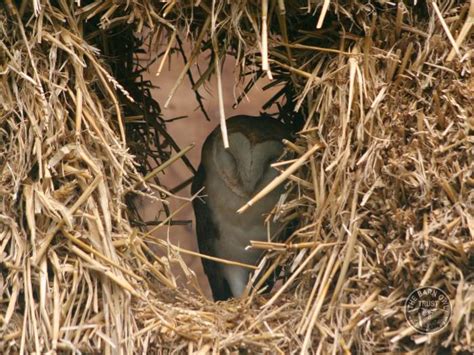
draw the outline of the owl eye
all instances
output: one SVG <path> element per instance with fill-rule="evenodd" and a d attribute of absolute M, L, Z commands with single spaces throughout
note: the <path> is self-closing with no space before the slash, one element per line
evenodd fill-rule
<path fill-rule="evenodd" d="M 227 176 L 230 177 L 235 177 L 237 174 L 237 164 L 235 159 L 231 152 L 227 150 L 221 150 L 223 151 L 219 152 L 219 157 L 218 161 L 220 170 Z"/>
<path fill-rule="evenodd" d="M 229 150 L 224 150 L 222 155 L 221 158 L 221 162 L 225 167 L 234 169 L 235 167 L 236 169 L 236 162 L 234 156 L 231 154 Z"/>

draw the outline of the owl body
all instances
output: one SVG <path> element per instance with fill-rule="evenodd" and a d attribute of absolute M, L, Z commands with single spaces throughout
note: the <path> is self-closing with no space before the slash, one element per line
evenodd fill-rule
<path fill-rule="evenodd" d="M 220 237 L 212 241 L 215 251 L 214 256 L 228 260 L 237 261 L 252 265 L 256 264 L 261 255 L 261 250 L 246 249 L 250 244 L 250 240 L 262 241 L 267 240 L 267 229 L 264 222 L 265 214 L 268 214 L 276 204 L 282 191 L 275 191 L 271 194 L 266 196 L 259 204 L 255 205 L 255 210 L 244 214 L 236 214 L 237 209 L 246 203 L 252 197 L 244 198 L 239 196 L 235 196 L 234 192 L 213 176 L 209 176 L 206 180 L 206 184 L 208 193 L 208 205 L 212 213 L 213 222 L 216 226 Z M 234 297 L 240 296 L 245 288 L 249 274 L 248 269 L 236 266 L 225 265 L 221 264 L 220 267 Z M 273 222 L 270 226 L 270 230 L 274 231 L 278 228 L 278 224 Z"/>
<path fill-rule="evenodd" d="M 270 166 L 283 152 L 282 139 L 290 137 L 284 125 L 269 117 L 235 116 L 227 120 L 229 148 L 224 148 L 219 126 L 210 134 L 203 146 L 201 163 L 192 187 L 193 194 L 202 189 L 203 199 L 194 199 L 193 204 L 195 212 L 199 248 L 201 253 L 233 261 L 255 265 L 263 252 L 256 250 L 245 250 L 252 240 L 267 241 L 267 227 L 264 222 L 266 216 L 274 207 L 283 191 L 283 187 L 277 188 L 242 214 L 236 214 L 237 210 L 259 191 L 277 176 L 277 171 Z M 244 290 L 249 276 L 249 270 L 243 267 L 227 265 L 202 258 L 204 269 L 209 279 L 214 298 L 220 300 L 240 296 Z M 269 227 L 272 234 L 280 228 L 280 222 L 272 222 Z"/>

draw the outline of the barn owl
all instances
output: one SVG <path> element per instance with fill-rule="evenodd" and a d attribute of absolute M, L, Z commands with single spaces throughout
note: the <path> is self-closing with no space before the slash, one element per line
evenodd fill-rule
<path fill-rule="evenodd" d="M 277 171 L 270 166 L 284 151 L 282 139 L 290 139 L 290 134 L 284 124 L 268 116 L 257 117 L 243 116 L 235 116 L 226 120 L 230 147 L 224 148 L 220 127 L 216 128 L 207 138 L 202 149 L 201 162 L 191 188 L 193 195 L 201 191 L 200 197 L 194 199 L 193 204 L 196 220 L 196 229 L 200 253 L 228 260 L 255 265 L 263 252 L 256 250 L 246 250 L 250 240 L 267 241 L 267 227 L 264 222 L 265 216 L 273 209 L 284 190 L 282 186 L 273 191 L 242 214 L 236 214 L 237 210 L 266 185 L 277 176 Z M 224 264 L 202 258 L 203 267 L 208 277 L 214 299 L 221 300 L 241 296 L 246 286 L 249 276 L 249 268 Z M 272 234 L 282 226 L 277 222 L 272 222 L 269 227 Z"/>

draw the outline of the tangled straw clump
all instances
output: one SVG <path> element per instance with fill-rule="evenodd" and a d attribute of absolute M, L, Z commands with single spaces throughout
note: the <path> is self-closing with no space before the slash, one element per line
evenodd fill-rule
<path fill-rule="evenodd" d="M 63 351 L 99 352 L 198 351 L 202 353 L 243 349 L 273 352 L 355 352 L 434 351 L 443 347 L 453 352 L 472 352 L 474 255 L 473 83 L 472 75 L 474 4 L 453 1 L 384 3 L 281 1 L 198 2 L 91 1 L 86 4 L 34 0 L 8 1 L 0 7 L 0 180 L 0 348 L 3 353 Z M 158 173 L 177 159 L 185 159 L 184 153 L 165 132 L 158 105 L 150 98 L 147 83 L 138 84 L 140 70 L 134 57 L 140 48 L 136 40 L 147 26 L 154 44 L 166 38 L 159 60 L 161 69 L 185 35 L 195 45 L 175 86 L 180 84 L 199 55 L 210 52 L 209 65 L 193 83 L 196 93 L 213 74 L 220 80 L 220 66 L 228 52 L 237 58 L 245 86 L 238 102 L 263 75 L 282 88 L 269 105 L 285 97 L 282 118 L 292 123 L 294 109 L 303 113 L 305 120 L 295 144 L 288 145 L 301 159 L 280 164 L 279 169 L 299 168 L 287 176 L 293 196 L 278 207 L 280 215 L 299 215 L 299 227 L 286 243 L 260 243 L 253 246 L 270 250 L 262 263 L 284 265 L 288 275 L 277 292 L 264 296 L 252 294 L 247 299 L 215 304 L 190 291 L 178 288 L 169 264 L 180 264 L 194 287 L 196 277 L 182 262 L 179 249 L 130 225 L 134 218 L 124 203 L 128 195 L 156 189 L 164 210 L 174 194 L 159 187 Z M 452 306 L 452 319 L 442 331 L 432 334 L 419 334 L 406 323 L 403 309 L 408 293 L 420 286 L 434 286 L 446 291 Z M 142 178 L 134 161 L 147 162 L 144 152 L 160 166 Z M 174 220 L 174 210 L 153 229 L 164 230 Z M 167 257 L 157 257 L 151 250 L 152 243 L 167 252 Z M 135 140 L 144 136 L 143 145 Z"/>

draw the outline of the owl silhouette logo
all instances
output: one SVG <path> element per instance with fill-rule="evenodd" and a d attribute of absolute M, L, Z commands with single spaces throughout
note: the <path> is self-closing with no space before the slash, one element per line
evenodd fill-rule
<path fill-rule="evenodd" d="M 452 312 L 451 302 L 445 292 L 438 288 L 426 286 L 424 287 L 418 288 L 411 292 L 405 303 L 405 316 L 408 323 L 419 332 L 425 334 L 434 333 L 444 328 L 448 323 L 451 318 Z"/>

